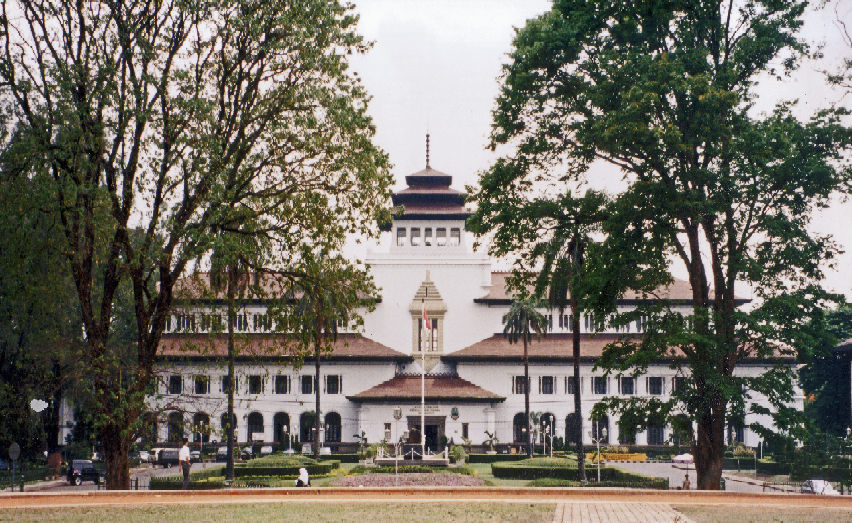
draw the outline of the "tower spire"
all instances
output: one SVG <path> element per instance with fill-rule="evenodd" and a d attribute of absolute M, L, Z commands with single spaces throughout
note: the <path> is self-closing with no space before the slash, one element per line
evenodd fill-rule
<path fill-rule="evenodd" d="M 429 154 L 430 156 L 430 135 L 427 131 L 426 138 L 426 168 L 429 169 L 430 167 Z"/>

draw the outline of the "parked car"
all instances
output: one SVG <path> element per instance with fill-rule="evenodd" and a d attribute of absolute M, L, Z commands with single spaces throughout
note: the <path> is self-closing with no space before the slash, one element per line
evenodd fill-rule
<path fill-rule="evenodd" d="M 190 452 L 190 458 L 191 462 L 195 462 L 196 463 L 201 462 L 201 452 L 197 450 L 194 450 Z"/>
<path fill-rule="evenodd" d="M 93 462 L 90 460 L 72 460 L 68 467 L 67 477 L 68 483 L 79 486 L 84 481 L 92 481 L 97 485 L 101 484 L 103 480 L 103 473 L 95 468 Z"/>
<path fill-rule="evenodd" d="M 261 456 L 265 456 L 273 454 L 273 447 L 271 446 L 263 446 L 260 450 L 260 454 Z"/>
<path fill-rule="evenodd" d="M 148 463 L 152 461 L 152 454 L 148 451 L 143 450 L 139 452 L 139 458 L 140 462 Z"/>
<path fill-rule="evenodd" d="M 163 449 L 159 455 L 158 464 L 166 468 L 179 465 L 179 449 Z"/>
<path fill-rule="evenodd" d="M 829 482 L 824 480 L 806 480 L 801 487 L 801 492 L 805 493 L 823 495 L 839 495 L 839 492 L 833 488 Z"/>
<path fill-rule="evenodd" d="M 241 455 L 242 459 L 246 460 L 254 458 L 253 454 L 253 450 L 251 446 L 246 446 L 248 447 L 244 447 L 241 451 Z"/>

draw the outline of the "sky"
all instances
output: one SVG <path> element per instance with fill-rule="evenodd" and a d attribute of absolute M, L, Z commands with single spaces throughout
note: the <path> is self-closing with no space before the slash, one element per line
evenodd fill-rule
<path fill-rule="evenodd" d="M 492 121 L 491 113 L 498 92 L 502 65 L 507 63 L 515 28 L 523 27 L 527 19 L 537 16 L 551 8 L 547 0 L 359 0 L 354 9 L 360 15 L 359 32 L 375 45 L 369 53 L 353 57 L 350 63 L 372 97 L 369 111 L 377 128 L 375 142 L 389 154 L 398 188 L 404 188 L 404 177 L 425 168 L 425 134 L 430 133 L 430 163 L 432 168 L 453 176 L 453 188 L 460 190 L 477 183 L 478 175 L 495 161 L 498 155 L 486 150 Z M 766 78 L 758 87 L 761 97 L 754 112 L 769 111 L 777 101 L 799 99 L 796 115 L 803 119 L 817 109 L 843 102 L 852 105 L 852 93 L 844 100 L 842 92 L 827 87 L 819 70 L 835 68 L 843 57 L 852 57 L 852 48 L 844 40 L 835 19 L 838 15 L 852 29 L 852 2 L 840 1 L 842 6 L 835 11 L 835 3 L 825 9 L 808 11 L 802 35 L 815 45 L 824 44 L 824 59 L 806 63 L 784 82 Z M 817 234 L 830 234 L 846 253 L 839 259 L 840 270 L 827 270 L 825 284 L 830 291 L 844 293 L 852 301 L 852 202 L 837 200 L 829 209 L 815 216 L 811 227 Z M 620 175 L 608 166 L 594 166 L 601 186 L 615 192 L 620 185 Z M 685 277 L 685 272 L 674 266 L 674 276 Z"/>

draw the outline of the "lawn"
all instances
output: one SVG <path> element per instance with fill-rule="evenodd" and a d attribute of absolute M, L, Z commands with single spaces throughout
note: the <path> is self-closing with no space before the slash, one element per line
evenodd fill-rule
<path fill-rule="evenodd" d="M 385 523 L 389 521 L 529 522 L 551 522 L 555 512 L 555 503 L 471 503 L 467 502 L 447 503 L 413 503 L 409 502 L 349 503 L 328 503 L 296 502 L 243 504 L 172 506 L 148 506 L 137 508 L 121 508 L 107 507 L 12 510 L 0 510 L 0 521 L 31 522 L 40 521 L 89 523 L 93 521 L 120 521 L 130 523 L 141 523 L 171 521 L 206 522 L 278 521 L 303 523 L 307 521 L 314 522 L 349 521 Z"/>
<path fill-rule="evenodd" d="M 794 523 L 808 523 L 812 522 L 829 523 L 848 522 L 852 520 L 852 511 L 841 509 L 819 508 L 800 508 L 760 507 L 739 505 L 734 508 L 730 506 L 700 505 L 672 505 L 672 507 L 697 523 L 713 523 L 723 521 L 727 523 L 761 523 L 765 522 Z"/>

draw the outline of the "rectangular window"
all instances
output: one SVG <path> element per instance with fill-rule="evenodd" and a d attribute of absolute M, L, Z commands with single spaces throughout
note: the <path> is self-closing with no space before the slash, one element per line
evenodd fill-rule
<path fill-rule="evenodd" d="M 432 229 L 430 228 L 425 228 L 424 231 L 424 245 L 427 246 L 432 246 L 433 242 L 432 233 Z"/>
<path fill-rule="evenodd" d="M 246 331 L 248 328 L 248 322 L 246 314 L 240 314 L 236 315 L 236 319 L 235 330 L 240 331 Z"/>
<path fill-rule="evenodd" d="M 635 394 L 635 382 L 633 377 L 621 377 L 619 381 L 620 393 L 624 395 L 631 395 Z"/>
<path fill-rule="evenodd" d="M 566 393 L 571 395 L 575 394 L 575 380 L 573 375 L 571 376 L 566 376 L 565 381 L 565 387 Z"/>
<path fill-rule="evenodd" d="M 261 394 L 263 391 L 263 381 L 261 375 L 250 375 L 249 378 L 249 394 Z"/>
<path fill-rule="evenodd" d="M 257 314 L 253 316 L 254 328 L 255 332 L 265 332 L 270 330 L 271 326 L 271 320 L 268 314 Z"/>
<path fill-rule="evenodd" d="M 662 377 L 648 377 L 647 380 L 648 395 L 663 395 L 663 381 Z"/>
<path fill-rule="evenodd" d="M 687 387 L 687 378 L 679 376 L 673 378 L 672 387 L 673 385 L 673 391 L 678 392 L 682 392 L 686 391 Z"/>
<path fill-rule="evenodd" d="M 539 379 L 539 393 L 548 395 L 555 394 L 554 387 L 554 376 L 541 376 Z"/>
<path fill-rule="evenodd" d="M 280 375 L 275 377 L 275 394 L 290 394 L 290 376 L 282 376 Z"/>
<path fill-rule="evenodd" d="M 310 375 L 301 376 L 301 394 L 314 394 L 314 389 L 313 383 L 314 381 L 314 377 Z"/>
<path fill-rule="evenodd" d="M 594 394 L 603 395 L 607 394 L 607 377 L 593 377 L 593 388 Z"/>
<path fill-rule="evenodd" d="M 460 229 L 458 228 L 452 228 L 450 234 L 450 246 L 456 246 L 460 245 Z"/>
<path fill-rule="evenodd" d="M 325 375 L 325 393 L 327 394 L 334 395 L 341 394 L 342 386 L 341 388 L 342 382 L 341 376 L 335 375 Z"/>
<path fill-rule="evenodd" d="M 663 445 L 665 440 L 663 427 L 648 427 L 648 434 L 647 441 L 648 445 Z"/>
<path fill-rule="evenodd" d="M 170 315 L 166 316 L 165 331 L 169 333 L 172 329 L 172 317 L 173 316 Z"/>
<path fill-rule="evenodd" d="M 401 227 L 397 229 L 397 246 L 405 246 L 407 243 L 407 233 L 406 228 Z"/>
<path fill-rule="evenodd" d="M 548 324 L 548 330 L 551 331 L 553 330 L 553 315 L 551 314 L 547 316 Z"/>
<path fill-rule="evenodd" d="M 414 246 L 421 246 L 420 228 L 413 228 L 415 227 L 411 228 L 411 245 Z"/>
<path fill-rule="evenodd" d="M 230 388 L 230 384 L 229 377 L 226 375 L 222 377 L 222 392 L 226 394 Z M 239 380 L 235 378 L 234 388 L 234 392 L 237 393 L 238 391 L 237 385 Z"/>
<path fill-rule="evenodd" d="M 469 424 L 467 423 L 463 423 L 462 426 L 462 438 L 467 439 L 469 439 Z"/>
<path fill-rule="evenodd" d="M 515 376 L 511 379 L 513 380 L 512 386 L 513 394 L 525 394 L 524 380 L 524 376 Z"/>
<path fill-rule="evenodd" d="M 184 332 L 195 332 L 195 319 L 194 315 L 176 315 L 177 325 L 177 330 Z"/>
<path fill-rule="evenodd" d="M 182 377 L 178 375 L 174 375 L 169 377 L 169 394 L 182 394 Z"/>
<path fill-rule="evenodd" d="M 209 393 L 209 378 L 206 376 L 196 376 L 194 380 L 194 386 L 195 394 L 201 395 L 205 395 Z"/>
<path fill-rule="evenodd" d="M 421 351 L 426 351 L 437 352 L 438 348 L 438 319 L 429 319 L 431 329 L 427 331 L 424 328 L 424 323 L 422 318 L 418 318 L 418 345 Z"/>
<path fill-rule="evenodd" d="M 441 246 L 446 246 L 447 242 L 446 228 L 436 228 L 436 245 L 440 247 Z"/>

